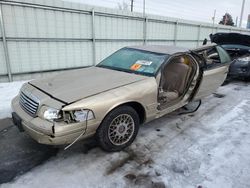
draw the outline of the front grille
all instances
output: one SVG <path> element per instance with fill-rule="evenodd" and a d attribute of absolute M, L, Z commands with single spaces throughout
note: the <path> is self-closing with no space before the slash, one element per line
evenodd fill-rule
<path fill-rule="evenodd" d="M 34 117 L 35 116 L 39 106 L 39 102 L 31 97 L 27 95 L 23 92 L 21 90 L 20 94 L 20 98 L 19 102 L 22 108 L 23 109 L 32 116 Z"/>

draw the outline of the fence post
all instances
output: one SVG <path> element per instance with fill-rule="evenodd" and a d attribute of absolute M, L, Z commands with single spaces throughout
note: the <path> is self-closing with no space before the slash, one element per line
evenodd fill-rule
<path fill-rule="evenodd" d="M 5 57 L 6 67 L 8 75 L 9 82 L 13 81 L 12 80 L 12 77 L 10 63 L 9 54 L 7 45 L 6 36 L 4 25 L 3 12 L 2 8 L 2 4 L 0 4 L 0 25 L 2 36 L 3 44 L 3 48 Z"/>
<path fill-rule="evenodd" d="M 93 65 L 96 65 L 96 45 L 95 30 L 95 11 L 96 10 L 92 9 L 92 47 L 93 53 L 92 51 L 93 57 Z"/>
<path fill-rule="evenodd" d="M 198 30 L 197 43 L 197 48 L 199 45 L 200 39 L 201 29 L 202 25 L 200 23 Z"/>
<path fill-rule="evenodd" d="M 177 41 L 178 29 L 178 24 L 179 26 L 178 19 L 175 23 L 174 36 L 174 45 L 176 46 Z"/>
<path fill-rule="evenodd" d="M 143 27 L 143 45 L 146 45 L 147 43 L 147 24 L 148 20 L 147 17 L 144 17 L 144 21 L 143 24 L 144 22 Z"/>

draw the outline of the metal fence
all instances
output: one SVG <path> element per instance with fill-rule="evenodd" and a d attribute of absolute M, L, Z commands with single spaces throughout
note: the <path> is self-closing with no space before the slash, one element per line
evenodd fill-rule
<path fill-rule="evenodd" d="M 155 44 L 177 45 L 191 48 L 200 45 L 204 38 L 208 38 L 208 35 L 213 32 L 237 32 L 250 34 L 249 30 L 219 25 L 215 25 L 152 15 L 148 15 L 144 17 L 139 13 L 123 12 L 119 10 L 96 7 L 81 4 L 65 2 L 58 0 L 28 0 L 12 1 L 2 0 L 0 3 L 0 82 L 16 80 L 29 79 L 40 76 L 44 76 L 45 73 L 83 67 L 96 64 L 107 55 L 122 47 L 130 45 Z"/>

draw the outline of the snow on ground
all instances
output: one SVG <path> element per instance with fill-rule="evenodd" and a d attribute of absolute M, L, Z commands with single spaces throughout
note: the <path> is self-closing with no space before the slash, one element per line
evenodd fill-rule
<path fill-rule="evenodd" d="M 20 81 L 18 82 L 4 83 L 0 83 L 0 119 L 7 117 L 11 117 L 11 99 L 15 97 L 18 93 L 23 83 L 25 83 L 24 81 Z"/>
<path fill-rule="evenodd" d="M 210 187 L 227 188 L 245 188 L 250 187 L 250 118 L 250 84 L 237 82 L 219 88 L 217 92 L 220 97 L 212 95 L 204 99 L 201 107 L 195 114 L 178 116 L 173 114 L 165 116 L 141 127 L 139 134 L 134 144 L 125 151 L 114 153 L 106 153 L 98 148 L 94 148 L 85 155 L 81 150 L 81 144 L 66 151 L 60 151 L 58 155 L 47 162 L 35 168 L 29 172 L 17 178 L 12 182 L 2 185 L 3 188 L 12 187 L 34 187 L 38 188 L 53 187 L 110 187 L 159 187 L 164 184 L 169 188 L 185 188 L 202 186 L 202 188 Z"/>

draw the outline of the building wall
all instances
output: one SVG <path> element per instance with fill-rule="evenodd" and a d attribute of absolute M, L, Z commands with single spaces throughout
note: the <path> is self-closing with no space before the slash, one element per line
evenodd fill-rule
<path fill-rule="evenodd" d="M 48 74 L 52 71 L 62 71 L 70 69 L 94 65 L 119 48 L 130 45 L 154 44 L 175 45 L 193 48 L 202 44 L 203 39 L 213 32 L 237 32 L 249 34 L 249 30 L 226 26 L 195 22 L 184 20 L 178 20 L 173 18 L 149 15 L 145 18 L 139 13 L 123 12 L 118 10 L 99 7 L 94 7 L 81 4 L 65 2 L 58 0 L 28 0 L 12 1 L 2 0 L 0 4 L 0 81 L 16 80 L 37 78 Z"/>

